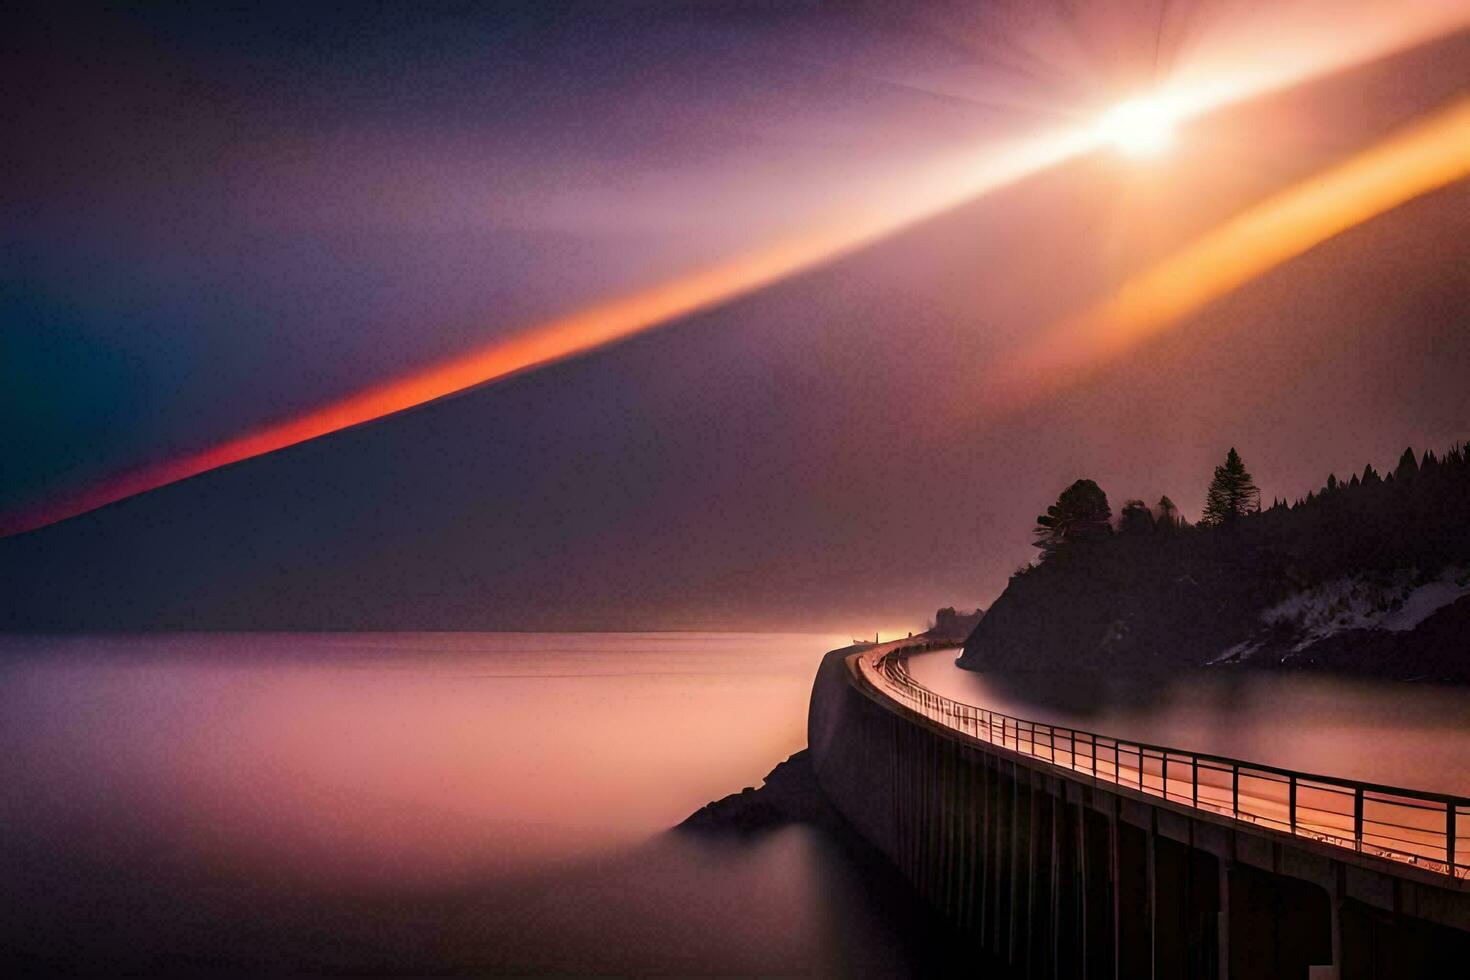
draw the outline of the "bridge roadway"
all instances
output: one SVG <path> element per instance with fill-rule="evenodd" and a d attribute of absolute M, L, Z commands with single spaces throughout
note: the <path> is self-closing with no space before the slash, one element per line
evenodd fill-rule
<path fill-rule="evenodd" d="M 1027 977 L 1353 978 L 1470 977 L 1470 800 L 1304 773 L 1019 719 L 949 699 L 918 684 L 907 672 L 907 654 L 934 646 L 909 640 L 828 654 L 814 684 L 809 726 L 813 763 L 823 790 L 854 827 L 890 858 L 951 926 Z"/>

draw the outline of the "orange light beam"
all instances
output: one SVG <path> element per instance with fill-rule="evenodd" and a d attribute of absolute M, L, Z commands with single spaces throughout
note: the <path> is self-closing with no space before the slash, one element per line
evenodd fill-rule
<path fill-rule="evenodd" d="M 987 144 L 908 173 L 902 192 L 846 210 L 838 219 L 813 223 L 814 230 L 745 255 L 499 339 L 483 348 L 185 456 L 131 470 L 33 510 L 0 515 L 0 536 L 31 530 L 206 471 L 277 450 L 588 351 L 723 302 L 859 248 L 921 220 L 1105 145 L 1107 139 L 1094 125 L 1046 132 L 1014 140 Z M 1238 73 L 1208 86 L 1191 80 L 1187 99 L 1170 89 L 1178 121 L 1407 47 L 1462 27 L 1468 18 L 1462 13 L 1443 13 L 1405 32 L 1306 62 L 1290 58 L 1291 68 Z"/>
<path fill-rule="evenodd" d="M 986 391 L 1002 405 L 1033 398 L 1107 362 L 1241 286 L 1336 235 L 1411 200 L 1470 176 L 1470 100 L 1467 96 L 1427 116 L 1352 157 L 1245 210 L 1124 283 L 1098 304 L 1054 327 L 1010 363 L 997 366 L 985 383 Z"/>
<path fill-rule="evenodd" d="M 840 219 L 817 224 L 814 230 L 749 253 L 509 335 L 477 350 L 185 456 L 134 469 L 28 512 L 0 515 L 0 537 L 35 529 L 189 477 L 392 414 L 495 380 L 581 354 L 729 300 L 856 249 L 929 216 L 1019 180 L 1092 148 L 1091 135 L 1074 131 L 1060 131 L 986 145 L 915 175 L 916 183 L 899 203 L 876 201 L 844 213 Z"/>

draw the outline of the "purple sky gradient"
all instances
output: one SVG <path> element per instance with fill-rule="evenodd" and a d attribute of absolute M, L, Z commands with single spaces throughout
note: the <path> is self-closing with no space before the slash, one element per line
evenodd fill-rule
<path fill-rule="evenodd" d="M 1078 160 L 814 272 L 569 366 L 284 454 L 247 476 L 233 470 L 15 547 L 76 587 L 207 533 L 198 558 L 173 557 L 141 590 L 214 582 L 197 601 L 150 599 L 160 618 L 198 609 L 227 619 L 313 582 L 339 621 L 378 607 L 450 618 L 489 602 L 502 625 L 796 625 L 842 628 L 916 621 L 933 605 L 988 602 L 1027 555 L 1029 520 L 1072 478 L 1097 478 L 1114 501 L 1168 492 L 1193 517 L 1212 464 L 1237 444 L 1267 495 L 1299 496 L 1336 472 L 1470 436 L 1465 319 L 1470 198 L 1456 185 L 1328 242 L 1044 403 L 993 407 L 973 381 L 1028 338 L 1228 216 L 1467 91 L 1470 39 L 1461 34 L 1196 120 L 1169 159 L 1141 166 L 1108 156 Z M 0 297 L 0 510 L 28 507 L 127 467 L 167 458 L 458 353 L 497 334 L 746 249 L 903 186 L 904 174 L 976 145 L 1081 114 L 1155 70 L 1233 36 L 1230 5 L 1198 4 L 1164 22 L 1122 4 L 1074 21 L 1019 5 L 936 5 L 900 19 L 882 9 L 646 5 L 414 17 L 386 12 L 340 15 L 23 11 L 3 107 L 14 140 L 3 161 L 4 287 Z"/>

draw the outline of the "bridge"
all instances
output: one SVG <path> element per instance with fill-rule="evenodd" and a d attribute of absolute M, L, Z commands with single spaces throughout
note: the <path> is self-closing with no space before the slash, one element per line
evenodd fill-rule
<path fill-rule="evenodd" d="M 1036 977 L 1199 978 L 1386 978 L 1470 976 L 1470 799 L 1335 778 L 1021 719 L 951 699 L 918 684 L 906 668 L 910 653 L 938 648 L 919 640 L 829 653 L 818 672 L 809 715 L 809 740 L 815 772 L 824 792 L 854 828 L 889 858 L 961 937 L 1023 975 Z"/>

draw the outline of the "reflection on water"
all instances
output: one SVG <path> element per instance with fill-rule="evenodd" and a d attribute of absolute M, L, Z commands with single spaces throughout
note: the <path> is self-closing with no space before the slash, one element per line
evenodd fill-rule
<path fill-rule="evenodd" d="M 424 970 L 901 973 L 917 968 L 916 924 L 888 905 L 846 852 L 805 828 L 791 828 L 749 841 L 706 841 L 661 833 L 702 804 L 751 783 L 805 743 L 806 704 L 816 663 L 836 637 L 711 634 L 587 635 L 483 634 L 281 635 L 0 638 L 0 806 L 6 946 L 22 962 L 141 966 Z"/>
<path fill-rule="evenodd" d="M 1182 674 L 1167 681 L 1153 676 L 972 672 L 954 667 L 955 650 L 911 656 L 910 671 L 920 684 L 952 698 L 1021 718 L 1077 728 L 1100 734 L 1320 774 L 1416 789 L 1470 796 L 1470 691 L 1460 688 L 1368 681 L 1321 674 L 1214 669 Z"/>

